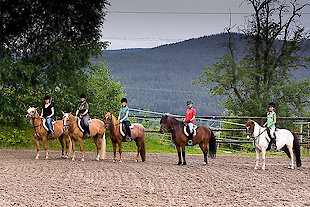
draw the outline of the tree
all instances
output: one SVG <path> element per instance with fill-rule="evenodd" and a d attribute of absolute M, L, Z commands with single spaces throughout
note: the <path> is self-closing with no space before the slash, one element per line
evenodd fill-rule
<path fill-rule="evenodd" d="M 244 3 L 251 5 L 255 13 L 247 19 L 246 23 L 240 30 L 248 42 L 248 54 L 240 58 L 237 53 L 237 47 L 234 43 L 234 39 L 237 35 L 231 34 L 231 28 L 226 29 L 229 35 L 227 46 L 228 52 L 212 67 L 207 67 L 203 74 L 194 82 L 203 86 L 207 84 L 213 84 L 210 90 L 212 95 L 219 95 L 225 98 L 223 102 L 228 112 L 238 115 L 260 116 L 265 115 L 267 104 L 271 101 L 275 102 L 277 106 L 277 111 L 281 116 L 300 115 L 304 113 L 305 106 L 309 103 L 310 91 L 310 82 L 308 78 L 297 80 L 291 75 L 290 71 L 299 69 L 306 66 L 310 59 L 303 56 L 306 41 L 309 37 L 305 27 L 301 25 L 298 19 L 302 14 L 302 10 L 310 4 L 299 4 L 297 0 L 291 0 L 288 4 L 286 1 L 274 0 L 245 0 Z"/>
<path fill-rule="evenodd" d="M 64 0 L 62 1 L 54 1 L 36 0 L 32 1 L 24 0 L 0 0 L 0 104 L 0 121 L 20 121 L 20 117 L 24 114 L 27 107 L 32 106 L 36 106 L 45 94 L 49 94 L 64 102 L 57 102 L 63 110 L 73 108 L 71 104 L 81 92 L 86 92 L 88 74 L 85 68 L 88 64 L 89 58 L 98 56 L 108 43 L 100 41 L 101 33 L 101 28 L 106 13 L 106 9 L 109 4 L 107 0 L 75 1 Z"/>
<path fill-rule="evenodd" d="M 123 96 L 123 90 L 120 83 L 111 76 L 111 73 L 106 62 L 98 62 L 98 63 L 90 65 L 89 70 L 90 72 L 89 77 L 88 88 L 91 106 L 91 114 L 100 118 L 104 117 L 106 111 L 114 112 L 115 113 L 119 111 L 120 101 Z"/>

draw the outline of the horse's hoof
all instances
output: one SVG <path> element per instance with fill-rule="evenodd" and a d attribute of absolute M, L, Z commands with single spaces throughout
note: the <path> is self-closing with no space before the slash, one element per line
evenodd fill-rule
<path fill-rule="evenodd" d="M 181 165 L 183 163 L 180 162 L 178 163 L 177 164 L 177 165 Z"/>
<path fill-rule="evenodd" d="M 48 156 L 46 156 L 45 159 L 48 159 Z"/>
<path fill-rule="evenodd" d="M 204 165 L 207 165 L 207 162 L 204 162 Z"/>
<path fill-rule="evenodd" d="M 113 163 L 117 162 L 115 161 L 117 160 L 113 160 Z"/>
<path fill-rule="evenodd" d="M 266 168 L 264 167 L 262 167 L 262 170 L 266 170 Z"/>
<path fill-rule="evenodd" d="M 81 160 L 83 163 L 85 161 L 83 157 Z"/>
<path fill-rule="evenodd" d="M 66 158 L 66 156 L 64 155 L 62 155 L 61 158 Z"/>
<path fill-rule="evenodd" d="M 75 158 L 72 158 L 72 161 L 75 161 Z"/>
<path fill-rule="evenodd" d="M 100 157 L 96 157 L 96 161 L 99 161 L 100 159 Z"/>
<path fill-rule="evenodd" d="M 135 162 L 138 162 L 138 160 L 135 160 Z"/>
<path fill-rule="evenodd" d="M 68 159 L 70 157 L 67 155 L 66 154 L 65 159 Z"/>
<path fill-rule="evenodd" d="M 294 167 L 293 166 L 289 166 L 288 169 L 294 169 Z"/>
<path fill-rule="evenodd" d="M 186 165 L 188 163 L 184 162 L 183 165 Z"/>
<path fill-rule="evenodd" d="M 35 156 L 35 160 L 38 160 L 39 159 L 38 155 L 36 158 Z"/>
<path fill-rule="evenodd" d="M 120 163 L 122 163 L 122 160 L 119 160 Z"/>

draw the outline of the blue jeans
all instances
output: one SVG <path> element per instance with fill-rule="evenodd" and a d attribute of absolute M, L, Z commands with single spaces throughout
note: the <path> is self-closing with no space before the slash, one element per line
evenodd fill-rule
<path fill-rule="evenodd" d="M 46 118 L 47 123 L 48 127 L 52 134 L 53 133 L 54 133 L 52 122 L 53 122 L 53 118 Z"/>

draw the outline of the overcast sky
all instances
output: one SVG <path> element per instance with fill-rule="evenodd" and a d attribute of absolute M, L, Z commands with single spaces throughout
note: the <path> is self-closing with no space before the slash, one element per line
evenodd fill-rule
<path fill-rule="evenodd" d="M 108 9 L 108 13 L 102 31 L 102 40 L 111 42 L 109 49 L 138 48 L 148 48 L 192 38 L 224 32 L 224 28 L 229 26 L 230 15 L 227 13 L 232 12 L 232 25 L 236 24 L 239 26 L 243 24 L 246 16 L 253 11 L 247 4 L 241 4 L 244 0 L 110 0 L 111 5 Z M 304 10 L 307 14 L 302 15 L 302 22 L 310 28 L 310 7 Z M 309 2 L 309 0 L 299 0 L 300 3 L 305 2 Z"/>

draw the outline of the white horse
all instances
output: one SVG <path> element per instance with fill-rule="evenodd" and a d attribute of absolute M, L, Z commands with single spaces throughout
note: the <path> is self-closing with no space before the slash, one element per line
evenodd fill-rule
<path fill-rule="evenodd" d="M 251 120 L 247 120 L 246 125 L 247 139 L 253 138 L 253 143 L 255 147 L 256 155 L 256 164 L 254 169 L 259 169 L 259 156 L 262 152 L 262 159 L 263 163 L 262 166 L 262 170 L 265 170 L 265 158 L 266 150 L 269 144 L 270 140 L 266 128 L 261 126 L 257 123 Z M 283 149 L 287 155 L 290 159 L 289 168 L 294 170 L 294 158 L 293 149 L 296 157 L 296 163 L 297 167 L 301 167 L 300 150 L 300 146 L 298 138 L 296 134 L 285 129 L 276 129 L 276 142 L 277 150 Z"/>

